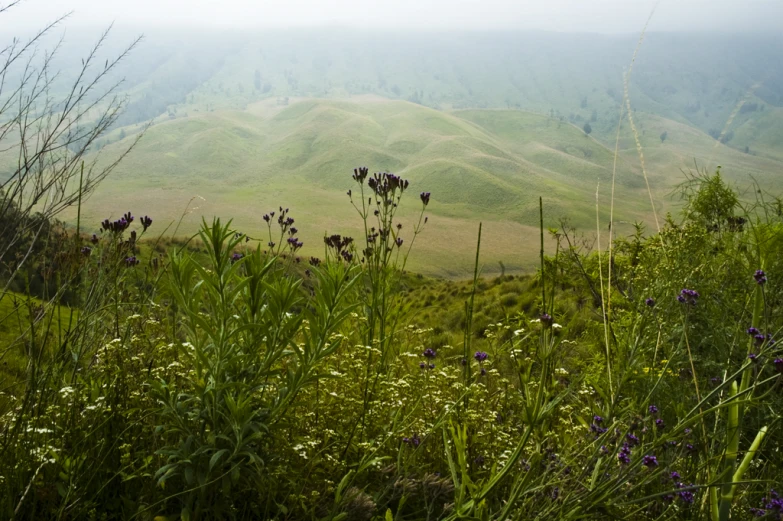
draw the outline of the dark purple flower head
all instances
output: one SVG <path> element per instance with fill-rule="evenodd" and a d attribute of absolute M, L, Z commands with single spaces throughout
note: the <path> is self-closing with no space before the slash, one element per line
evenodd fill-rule
<path fill-rule="evenodd" d="M 656 405 L 651 405 L 648 407 L 648 411 L 650 414 L 654 414 L 658 413 L 658 409 Z"/>
<path fill-rule="evenodd" d="M 481 376 L 486 376 L 486 369 L 483 367 L 482 367 L 480 372 Z"/>
<path fill-rule="evenodd" d="M 367 167 L 360 167 L 354 169 L 353 178 L 357 183 L 362 184 L 366 178 L 368 174 L 369 170 Z"/>
<path fill-rule="evenodd" d="M 140 219 L 140 222 L 143 228 L 143 231 L 146 231 L 151 225 L 153 221 L 150 217 L 145 215 L 145 216 Z"/>
<path fill-rule="evenodd" d="M 423 361 L 419 363 L 419 367 L 422 369 L 425 369 L 427 366 L 427 364 Z"/>
<path fill-rule="evenodd" d="M 746 330 L 746 331 L 748 335 L 754 336 L 760 334 L 760 332 L 757 328 L 753 327 L 751 327 Z"/>
<path fill-rule="evenodd" d="M 628 442 L 625 444 L 629 444 L 633 446 L 638 445 L 640 442 L 639 438 L 633 434 L 629 432 L 626 436 Z"/>
<path fill-rule="evenodd" d="M 676 471 L 672 471 L 671 473 L 670 471 L 670 478 L 673 480 L 677 480 L 681 479 L 681 475 Z"/>
<path fill-rule="evenodd" d="M 99 241 L 99 239 L 97 235 L 95 234 L 93 234 L 90 240 L 93 244 L 97 244 Z"/>
<path fill-rule="evenodd" d="M 688 504 L 693 504 L 694 500 L 694 495 L 692 491 L 690 490 L 686 490 L 678 493 L 678 495 L 682 501 Z"/>
<path fill-rule="evenodd" d="M 462 358 L 460 362 L 462 366 L 467 366 L 467 360 L 466 358 Z"/>
<path fill-rule="evenodd" d="M 125 258 L 125 263 L 126 267 L 133 267 L 139 264 L 140 261 L 134 256 L 130 256 L 130 257 Z"/>
<path fill-rule="evenodd" d="M 652 455 L 646 455 L 643 457 L 642 464 L 645 466 L 649 468 L 654 467 L 658 465 L 658 462 L 656 457 Z"/>
<path fill-rule="evenodd" d="M 597 415 L 596 414 L 593 418 L 594 423 L 599 424 L 600 424 L 603 422 L 603 418 L 601 416 Z"/>
<path fill-rule="evenodd" d="M 622 447 L 618 453 L 618 460 L 623 464 L 629 464 L 630 460 L 631 449 L 628 443 L 624 443 Z"/>
<path fill-rule="evenodd" d="M 481 362 L 485 361 L 488 357 L 488 353 L 481 351 L 477 351 L 474 355 L 474 359 L 481 363 Z"/>
<path fill-rule="evenodd" d="M 655 420 L 655 424 L 658 429 L 662 429 L 666 427 L 665 426 L 663 419 L 659 418 Z"/>
<path fill-rule="evenodd" d="M 756 363 L 758 359 L 758 355 L 754 353 L 752 353 L 748 355 L 748 359 L 752 362 Z"/>
<path fill-rule="evenodd" d="M 232 262 L 236 262 L 242 259 L 243 258 L 243 254 L 239 253 L 234 253 L 231 258 Z"/>
<path fill-rule="evenodd" d="M 397 237 L 395 241 L 395 244 L 398 246 L 396 247 L 401 247 L 403 243 L 403 239 L 401 237 Z"/>
<path fill-rule="evenodd" d="M 316 267 L 320 265 L 321 261 L 319 258 L 314 257 L 310 257 L 309 264 Z"/>
<path fill-rule="evenodd" d="M 80 251 L 83 256 L 88 257 L 90 256 L 92 252 L 92 248 L 91 248 L 87 246 L 83 246 Z"/>
<path fill-rule="evenodd" d="M 783 359 L 781 358 L 776 358 L 773 362 L 773 364 L 778 373 L 783 373 Z"/>
<path fill-rule="evenodd" d="M 552 317 L 548 314 L 544 313 L 540 315 L 540 321 L 544 327 L 548 328 L 551 327 L 554 322 Z"/>
<path fill-rule="evenodd" d="M 765 272 L 760 269 L 755 271 L 754 276 L 753 276 L 757 284 L 762 285 L 766 283 L 767 282 L 767 278 Z"/>
<path fill-rule="evenodd" d="M 775 345 L 775 341 L 772 336 L 772 335 L 768 333 L 766 336 L 766 339 L 769 346 Z"/>
<path fill-rule="evenodd" d="M 435 368 L 435 364 L 433 363 L 429 363 L 428 368 L 429 370 L 433 370 Z"/>
<path fill-rule="evenodd" d="M 652 298 L 649 297 L 645 299 L 645 304 L 649 307 L 654 307 L 655 305 L 655 300 Z"/>
<path fill-rule="evenodd" d="M 762 334 L 758 334 L 753 337 L 755 342 L 758 346 L 762 345 L 765 341 L 766 340 L 766 336 Z"/>
<path fill-rule="evenodd" d="M 478 455 L 474 460 L 475 463 L 479 466 L 483 466 L 485 461 L 485 459 L 483 455 Z"/>
<path fill-rule="evenodd" d="M 697 291 L 689 289 L 682 289 L 680 293 L 677 298 L 678 301 L 689 305 L 696 305 L 698 299 L 700 295 Z"/>
<path fill-rule="evenodd" d="M 435 350 L 428 348 L 424 350 L 423 355 L 424 357 L 429 359 L 433 359 L 437 356 Z"/>
<path fill-rule="evenodd" d="M 430 192 L 423 192 L 420 194 L 420 198 L 425 207 L 426 206 L 427 206 L 430 200 Z"/>

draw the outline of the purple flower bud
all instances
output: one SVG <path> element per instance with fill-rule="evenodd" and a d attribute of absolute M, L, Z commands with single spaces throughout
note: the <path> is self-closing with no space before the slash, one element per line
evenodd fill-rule
<path fill-rule="evenodd" d="M 648 411 L 650 414 L 654 414 L 658 413 L 658 409 L 656 405 L 651 405 L 648 407 Z"/>
<path fill-rule="evenodd" d="M 648 467 L 649 468 L 654 467 L 658 465 L 658 462 L 656 457 L 652 455 L 645 455 L 643 458 L 642 463 L 643 465 Z"/>
<path fill-rule="evenodd" d="M 425 207 L 426 206 L 427 206 L 430 200 L 430 192 L 423 192 L 420 194 L 420 198 Z"/>
<path fill-rule="evenodd" d="M 152 223 L 152 219 L 148 216 L 145 215 L 145 216 L 141 218 L 140 223 L 142 224 L 143 230 L 144 231 L 145 231 L 150 227 Z"/>
<path fill-rule="evenodd" d="M 552 327 L 553 323 L 553 319 L 549 314 L 545 313 L 544 313 L 540 315 L 540 321 L 545 328 L 549 328 Z"/>
<path fill-rule="evenodd" d="M 424 350 L 423 355 L 424 357 L 429 359 L 433 359 L 437 356 L 435 350 L 428 348 Z"/>
<path fill-rule="evenodd" d="M 766 283 L 767 282 L 767 278 L 765 273 L 763 270 L 759 269 L 760 270 L 756 270 L 754 274 L 754 278 L 757 284 L 762 285 Z"/>
<path fill-rule="evenodd" d="M 649 307 L 654 307 L 655 305 L 655 300 L 652 298 L 649 297 L 645 299 L 645 304 Z"/>
<path fill-rule="evenodd" d="M 478 361 L 480 363 L 484 361 L 488 358 L 488 354 L 485 352 L 481 351 L 477 351 L 474 355 L 474 359 Z"/>

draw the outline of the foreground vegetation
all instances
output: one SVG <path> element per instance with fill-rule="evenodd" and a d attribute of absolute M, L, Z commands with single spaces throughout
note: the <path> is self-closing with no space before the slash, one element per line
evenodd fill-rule
<path fill-rule="evenodd" d="M 140 247 L 155 228 L 151 219 L 126 214 L 92 237 L 71 233 L 58 241 L 56 276 L 42 276 L 36 300 L 19 292 L 2 294 L 3 360 L 13 366 L 2 374 L 0 411 L 0 514 L 8 519 L 319 519 L 323 520 L 518 519 L 705 519 L 782 518 L 783 504 L 773 490 L 781 485 L 780 425 L 782 356 L 779 351 L 783 234 L 780 200 L 760 193 L 754 205 L 742 205 L 719 175 L 697 177 L 682 189 L 687 203 L 682 218 L 668 217 L 659 232 L 614 239 L 608 252 L 564 224 L 548 232 L 556 247 L 545 256 L 535 277 L 481 278 L 480 226 L 473 279 L 466 283 L 428 280 L 405 273 L 409 251 L 436 231 L 428 221 L 429 192 L 418 195 L 419 216 L 403 225 L 397 213 L 412 189 L 404 179 L 357 168 L 348 198 L 364 231 L 359 239 L 327 234 L 322 258 L 300 258 L 299 222 L 283 206 L 262 216 L 269 237 L 254 241 L 221 219 L 204 223 L 199 234 L 186 244 Z"/>

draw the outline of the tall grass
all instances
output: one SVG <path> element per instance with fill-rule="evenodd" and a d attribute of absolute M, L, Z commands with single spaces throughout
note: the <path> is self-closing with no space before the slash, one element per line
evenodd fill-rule
<path fill-rule="evenodd" d="M 418 195 L 422 211 L 414 223 L 399 221 L 395 209 L 408 203 L 406 181 L 357 169 L 354 202 L 368 235 L 359 242 L 327 234 L 324 258 L 299 259 L 297 229 L 287 211 L 269 217 L 270 240 L 254 241 L 219 219 L 203 223 L 199 235 L 162 258 L 142 241 L 152 223 L 131 217 L 104 223 L 101 236 L 61 241 L 71 270 L 57 275 L 76 291 L 71 301 L 32 302 L 15 315 L 19 341 L 5 349 L 14 370 L 4 372 L 0 400 L 0 511 L 8 519 L 585 519 L 736 519 L 762 513 L 779 515 L 768 491 L 780 477 L 783 463 L 775 450 L 783 361 L 775 339 L 780 328 L 782 224 L 775 199 L 743 207 L 718 175 L 697 176 L 688 189 L 683 222 L 666 219 L 659 234 L 614 238 L 611 255 L 580 248 L 572 229 L 554 229 L 556 250 L 542 253 L 539 275 L 521 281 L 507 276 L 490 282 L 480 277 L 480 226 L 472 281 L 462 284 L 420 279 L 404 272 L 408 246 L 423 231 L 429 194 Z M 600 283 L 612 265 L 613 285 Z M 450 326 L 439 317 L 457 315 Z"/>

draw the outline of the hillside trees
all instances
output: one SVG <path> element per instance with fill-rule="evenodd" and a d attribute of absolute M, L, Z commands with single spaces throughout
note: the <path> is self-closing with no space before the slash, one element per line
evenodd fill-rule
<path fill-rule="evenodd" d="M 586 122 L 584 126 L 583 125 L 583 130 L 585 134 L 585 135 L 589 135 L 592 131 L 592 128 L 589 122 Z"/>

